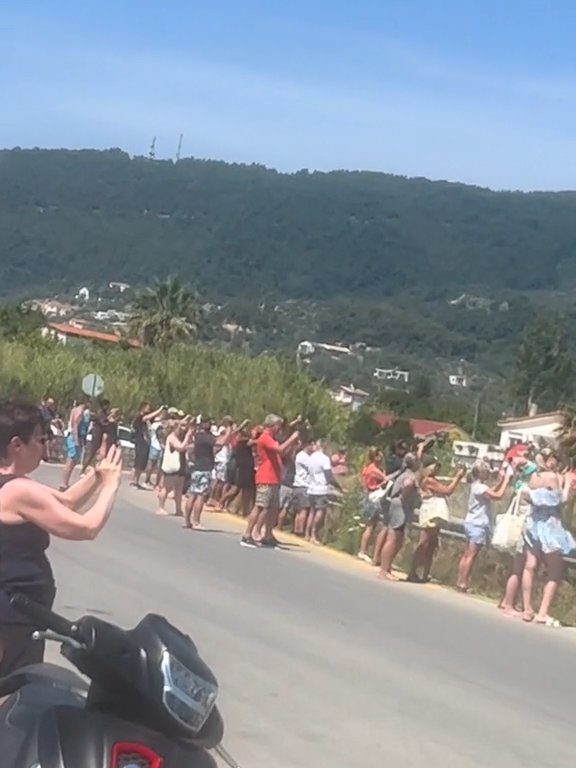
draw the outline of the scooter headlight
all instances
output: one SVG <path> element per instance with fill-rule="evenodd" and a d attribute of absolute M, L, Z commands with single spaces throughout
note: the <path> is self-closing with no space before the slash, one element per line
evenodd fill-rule
<path fill-rule="evenodd" d="M 201 677 L 186 667 L 165 648 L 162 653 L 161 668 L 163 679 L 163 701 L 164 705 L 171 715 L 183 725 L 196 733 L 200 731 L 211 712 L 216 701 L 218 690 L 217 686 Z"/>

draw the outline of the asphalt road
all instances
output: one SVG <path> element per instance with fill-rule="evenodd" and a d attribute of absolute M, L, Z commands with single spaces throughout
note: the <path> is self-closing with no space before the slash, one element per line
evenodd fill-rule
<path fill-rule="evenodd" d="M 576 633 L 572 630 L 553 630 L 502 617 L 492 605 L 442 589 L 379 582 L 369 567 L 338 555 L 301 546 L 279 551 L 251 550 L 239 547 L 239 523 L 217 515 L 207 517 L 211 532 L 184 532 L 178 520 L 154 517 L 152 494 L 123 487 L 120 501 L 106 529 L 94 543 L 53 542 L 51 552 L 58 585 L 57 607 L 71 618 L 89 610 L 128 626 L 150 611 L 162 613 L 193 637 L 220 680 L 220 702 L 227 726 L 226 744 L 244 768 L 347 768 L 352 765 L 438 768 L 480 766 L 495 768 L 554 768 L 571 765 L 576 758 Z M 39 477 L 57 484 L 56 470 L 43 467 Z"/>

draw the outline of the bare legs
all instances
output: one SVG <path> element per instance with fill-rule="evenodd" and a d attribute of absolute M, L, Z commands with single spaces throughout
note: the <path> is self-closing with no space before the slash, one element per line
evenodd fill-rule
<path fill-rule="evenodd" d="M 370 558 L 367 552 L 372 536 L 378 524 L 378 516 L 377 516 L 370 519 L 362 535 L 358 555 L 360 559 L 370 562 Z"/>
<path fill-rule="evenodd" d="M 70 483 L 70 479 L 74 469 L 77 466 L 78 462 L 76 459 L 72 459 L 68 458 L 64 466 L 63 471 L 61 483 L 61 490 L 65 490 L 69 487 Z"/>
<path fill-rule="evenodd" d="M 306 533 L 307 528 L 307 524 L 309 512 L 309 508 L 306 508 L 299 510 L 295 513 L 294 526 L 294 534 L 300 537 L 304 537 Z"/>
<path fill-rule="evenodd" d="M 530 549 L 526 556 L 526 562 L 522 577 L 522 590 L 524 605 L 524 620 L 529 621 L 535 618 L 538 623 L 546 623 L 553 620 L 550 614 L 550 609 L 563 575 L 564 567 L 564 561 L 561 553 L 540 554 Z M 542 559 L 545 563 L 547 576 L 538 613 L 535 616 L 532 600 L 533 587 L 539 565 Z"/>
<path fill-rule="evenodd" d="M 320 545 L 322 544 L 320 537 L 320 530 L 324 522 L 327 510 L 326 508 L 316 509 L 312 508 L 308 516 L 305 536 L 307 540 L 315 544 Z"/>
<path fill-rule="evenodd" d="M 207 494 L 189 494 L 186 498 L 184 506 L 184 528 L 201 528 L 201 517 L 206 501 Z"/>
<path fill-rule="evenodd" d="M 439 529 L 436 527 L 428 527 L 421 530 L 418 543 L 413 555 L 411 567 L 408 576 L 408 581 L 417 581 L 428 582 L 434 556 L 438 547 L 439 539 Z M 421 576 L 417 573 L 420 568 L 423 570 Z"/>
<path fill-rule="evenodd" d="M 463 592 L 467 591 L 469 587 L 470 578 L 475 561 L 483 545 L 478 544 L 468 541 L 467 545 L 461 558 L 459 564 L 457 579 L 457 589 Z"/>
<path fill-rule="evenodd" d="M 176 475 L 165 475 L 162 485 L 158 493 L 158 508 L 156 514 L 163 515 L 167 515 L 166 507 L 166 503 L 169 493 L 173 492 L 174 497 L 175 511 L 175 516 L 182 516 L 182 502 L 184 482 L 184 478 Z"/>
<path fill-rule="evenodd" d="M 521 585 L 523 571 L 525 566 L 526 556 L 524 553 L 514 555 L 510 572 L 506 584 L 503 596 L 498 607 L 508 616 L 518 616 L 517 603 Z"/>
<path fill-rule="evenodd" d="M 380 568 L 379 577 L 389 580 L 397 581 L 397 577 L 392 574 L 392 565 L 394 560 L 400 551 L 404 541 L 404 529 L 394 529 L 388 528 L 383 543 L 381 551 Z"/>
<path fill-rule="evenodd" d="M 388 536 L 389 528 L 385 526 L 381 529 L 376 538 L 372 561 L 372 564 L 377 567 L 381 565 L 382 552 L 383 548 Z"/>

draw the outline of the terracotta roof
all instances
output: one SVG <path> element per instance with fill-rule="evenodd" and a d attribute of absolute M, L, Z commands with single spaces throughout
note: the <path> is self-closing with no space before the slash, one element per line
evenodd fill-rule
<path fill-rule="evenodd" d="M 94 341 L 98 341 L 117 344 L 123 341 L 122 337 L 112 333 L 107 333 L 62 323 L 49 323 L 48 327 L 56 332 L 67 336 Z M 127 339 L 126 341 L 129 346 L 133 348 L 141 348 L 141 343 L 135 339 Z"/>
<path fill-rule="evenodd" d="M 407 419 L 414 437 L 426 437 L 438 432 L 450 432 L 457 428 L 457 424 L 424 419 L 409 418 Z M 392 426 L 399 418 L 393 413 L 381 413 L 374 416 L 374 420 L 381 429 L 386 429 Z"/>

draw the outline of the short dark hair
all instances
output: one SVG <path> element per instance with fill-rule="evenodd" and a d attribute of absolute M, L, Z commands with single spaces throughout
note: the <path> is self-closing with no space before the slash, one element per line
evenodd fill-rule
<path fill-rule="evenodd" d="M 100 408 L 106 408 L 110 406 L 111 404 L 109 400 L 104 398 L 99 401 Z"/>
<path fill-rule="evenodd" d="M 0 405 L 0 458 L 6 458 L 10 442 L 14 437 L 18 437 L 25 443 L 29 442 L 37 426 L 44 427 L 42 413 L 39 407 L 29 402 L 16 400 L 1 400 Z"/>

